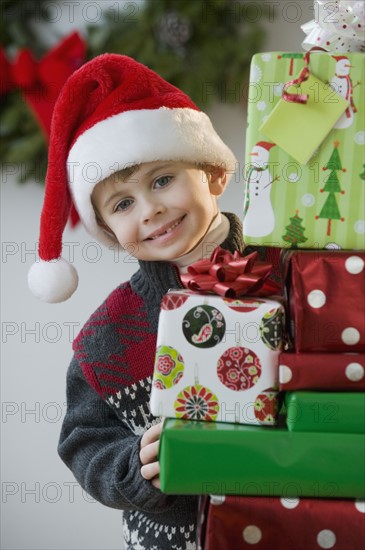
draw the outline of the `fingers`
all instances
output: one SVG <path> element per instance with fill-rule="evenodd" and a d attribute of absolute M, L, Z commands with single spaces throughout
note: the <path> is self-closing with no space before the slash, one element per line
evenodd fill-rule
<path fill-rule="evenodd" d="M 142 449 L 146 446 L 158 440 L 160 436 L 162 429 L 163 424 L 161 421 L 161 423 L 154 425 L 146 431 L 143 435 L 141 440 L 140 447 Z"/>
<path fill-rule="evenodd" d="M 159 440 L 156 441 L 146 446 L 141 449 L 139 454 L 141 463 L 144 465 L 152 462 L 157 458 L 158 454 L 159 444 Z"/>
<path fill-rule="evenodd" d="M 160 467 L 159 462 L 153 462 L 142 466 L 141 469 L 141 474 L 144 479 L 148 480 L 152 480 L 157 477 L 159 476 L 160 471 Z"/>
<path fill-rule="evenodd" d="M 163 422 L 161 422 L 153 426 L 146 431 L 143 436 L 140 443 L 140 451 L 139 455 L 142 466 L 140 471 L 143 478 L 150 481 L 155 488 L 160 489 L 160 479 L 159 481 L 160 466 L 157 460 L 159 447 L 159 440 L 162 430 Z"/>

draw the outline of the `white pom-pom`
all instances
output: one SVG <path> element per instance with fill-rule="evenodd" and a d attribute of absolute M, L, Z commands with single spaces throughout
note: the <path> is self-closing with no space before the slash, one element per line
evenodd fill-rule
<path fill-rule="evenodd" d="M 67 261 L 63 257 L 49 262 L 41 260 L 33 264 L 28 273 L 28 285 L 33 294 L 38 298 L 46 302 L 53 303 L 58 303 L 67 300 L 75 291 L 78 285 L 78 275 L 76 269 Z"/>

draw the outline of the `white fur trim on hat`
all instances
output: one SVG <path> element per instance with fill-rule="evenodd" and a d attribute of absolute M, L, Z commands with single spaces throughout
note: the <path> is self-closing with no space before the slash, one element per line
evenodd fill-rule
<path fill-rule="evenodd" d="M 97 225 L 91 201 L 91 193 L 97 183 L 118 171 L 132 165 L 163 160 L 171 160 L 204 163 L 222 166 L 227 170 L 228 179 L 236 170 L 236 159 L 232 152 L 215 131 L 208 116 L 203 112 L 188 108 L 169 108 L 163 107 L 158 109 L 144 109 L 127 111 L 110 117 L 96 124 L 81 134 L 69 151 L 67 162 L 68 179 L 73 199 L 81 219 L 89 233 L 104 244 L 109 245 L 115 242 Z"/>
<path fill-rule="evenodd" d="M 32 265 L 28 273 L 28 284 L 31 291 L 37 298 L 50 303 L 58 303 L 67 300 L 75 291 L 78 285 L 78 274 L 74 267 L 65 259 L 61 258 L 57 260 L 49 262 L 41 260 Z"/>

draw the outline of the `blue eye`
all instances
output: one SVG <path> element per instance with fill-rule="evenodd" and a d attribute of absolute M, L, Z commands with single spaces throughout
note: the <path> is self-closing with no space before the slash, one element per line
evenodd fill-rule
<path fill-rule="evenodd" d="M 173 177 L 171 176 L 161 176 L 154 181 L 154 187 L 161 188 L 165 187 L 169 184 Z"/>
<path fill-rule="evenodd" d="M 133 200 L 131 199 L 122 199 L 117 205 L 115 209 L 115 211 L 125 211 L 133 202 Z"/>

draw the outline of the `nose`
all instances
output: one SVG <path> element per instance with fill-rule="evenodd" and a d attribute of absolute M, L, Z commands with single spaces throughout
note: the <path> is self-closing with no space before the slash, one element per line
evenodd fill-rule
<path fill-rule="evenodd" d="M 166 208 L 158 197 L 153 197 L 150 195 L 144 199 L 142 205 L 142 217 L 143 223 L 147 223 L 153 219 L 156 216 L 165 212 Z"/>

